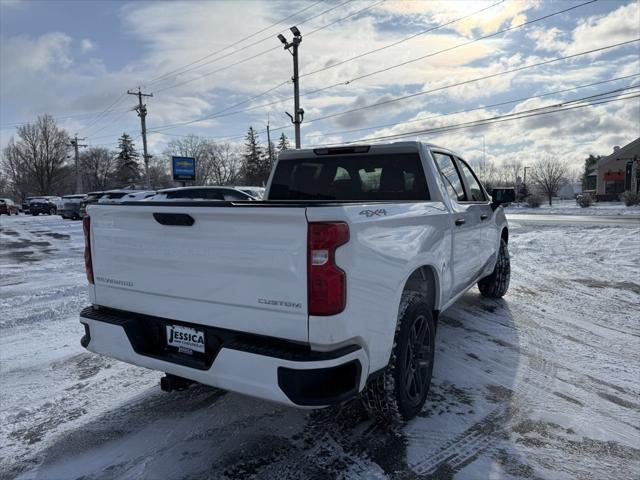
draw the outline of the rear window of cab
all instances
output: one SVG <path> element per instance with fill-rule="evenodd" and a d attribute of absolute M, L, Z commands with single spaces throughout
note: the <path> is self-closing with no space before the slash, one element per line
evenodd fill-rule
<path fill-rule="evenodd" d="M 269 200 L 312 200 L 335 201 L 378 201 L 393 200 L 422 201 L 429 200 L 429 194 L 419 155 L 415 154 L 343 156 L 326 157 L 315 159 L 286 159 L 278 162 L 269 193 Z"/>

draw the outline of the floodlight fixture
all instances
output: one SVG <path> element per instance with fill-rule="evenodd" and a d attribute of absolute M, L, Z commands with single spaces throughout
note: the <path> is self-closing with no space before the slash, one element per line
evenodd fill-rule
<path fill-rule="evenodd" d="M 301 36 L 301 32 L 299 30 L 296 26 L 291 26 L 290 29 L 294 36 L 298 37 Z"/>
<path fill-rule="evenodd" d="M 282 34 L 278 34 L 277 37 L 285 46 L 287 44 L 287 40 L 286 39 Z"/>

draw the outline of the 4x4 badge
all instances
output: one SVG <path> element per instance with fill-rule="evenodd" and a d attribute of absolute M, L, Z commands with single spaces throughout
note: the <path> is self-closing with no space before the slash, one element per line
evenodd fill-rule
<path fill-rule="evenodd" d="M 384 209 L 369 210 L 367 209 L 368 210 L 363 210 L 359 212 L 359 215 L 364 215 L 368 218 L 375 216 L 386 216 L 387 214 L 386 210 Z"/>

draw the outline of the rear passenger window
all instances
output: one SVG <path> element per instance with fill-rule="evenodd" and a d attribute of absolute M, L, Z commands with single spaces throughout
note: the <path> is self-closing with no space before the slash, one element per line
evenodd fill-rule
<path fill-rule="evenodd" d="M 462 181 L 452 157 L 443 153 L 433 152 L 433 155 L 437 166 L 440 172 L 448 194 L 453 201 L 465 201 L 466 199 Z"/>
<path fill-rule="evenodd" d="M 461 168 L 462 173 L 469 187 L 469 201 L 474 201 L 481 202 L 486 200 L 482 189 L 479 183 L 474 174 L 470 168 L 467 163 L 460 159 L 458 159 L 459 164 Z"/>

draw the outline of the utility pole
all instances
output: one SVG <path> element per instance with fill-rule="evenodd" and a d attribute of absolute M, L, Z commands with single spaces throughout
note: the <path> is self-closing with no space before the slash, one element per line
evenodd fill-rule
<path fill-rule="evenodd" d="M 527 169 L 533 168 L 531 167 L 525 166 L 524 169 L 524 173 L 523 184 L 525 185 L 527 184 L 526 180 L 527 176 Z"/>
<path fill-rule="evenodd" d="M 272 146 L 270 138 L 270 124 L 269 115 L 266 129 L 267 133 L 268 141 L 268 150 L 269 156 L 270 166 L 273 166 L 273 157 Z"/>
<path fill-rule="evenodd" d="M 149 94 L 142 93 L 140 87 L 138 87 L 138 92 L 133 92 L 128 89 L 127 93 L 138 97 L 139 104 L 135 108 L 141 120 L 141 131 L 143 143 L 143 153 L 145 168 L 146 185 L 149 189 L 151 186 L 149 168 L 149 163 L 150 155 L 148 155 L 146 132 L 146 119 L 147 111 L 146 104 L 142 104 L 142 97 L 153 97 L 153 93 Z"/>
<path fill-rule="evenodd" d="M 284 49 L 293 55 L 293 75 L 292 79 L 294 87 L 294 115 L 285 112 L 295 126 L 295 137 L 296 149 L 301 148 L 300 127 L 304 117 L 304 110 L 300 108 L 299 93 L 298 55 L 298 49 L 302 39 L 301 33 L 297 27 L 293 25 L 290 29 L 294 36 L 293 40 L 290 43 L 281 33 L 277 37 L 284 45 Z"/>
<path fill-rule="evenodd" d="M 77 143 L 80 141 L 85 140 L 85 138 L 78 138 L 76 134 L 70 141 L 67 145 L 74 148 L 75 162 L 76 188 L 76 193 L 83 193 L 84 188 L 83 183 L 82 174 L 79 161 L 79 147 L 87 147 L 87 145 Z"/>

